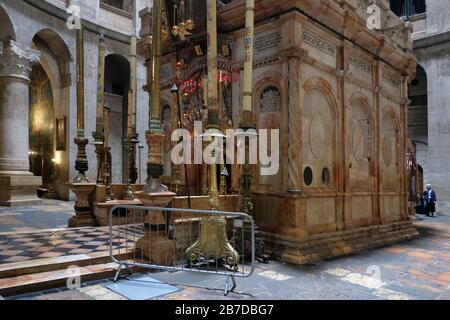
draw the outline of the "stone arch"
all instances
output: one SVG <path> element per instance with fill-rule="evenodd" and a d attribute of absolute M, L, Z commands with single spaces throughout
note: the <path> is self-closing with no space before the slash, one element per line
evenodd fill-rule
<path fill-rule="evenodd" d="M 130 86 L 130 63 L 127 58 L 119 54 L 112 53 L 105 56 L 105 93 L 104 100 L 110 107 L 110 140 L 112 151 L 112 157 L 111 162 L 113 183 L 126 183 L 127 173 L 128 154 L 124 143 L 123 142 L 126 136 L 128 127 L 128 94 Z"/>
<path fill-rule="evenodd" d="M 350 168 L 349 173 L 350 187 L 355 190 L 369 191 L 371 187 L 371 178 L 375 176 L 374 145 L 375 141 L 374 137 L 375 125 L 368 98 L 361 93 L 357 92 L 352 95 L 349 100 L 350 111 L 350 115 L 348 119 L 349 123 L 349 153 Z"/>
<path fill-rule="evenodd" d="M 253 89 L 253 100 L 252 104 L 254 119 L 258 129 L 280 129 L 280 155 L 283 146 L 287 146 L 287 131 L 283 130 L 283 128 L 287 128 L 287 119 L 284 114 L 287 114 L 288 102 L 288 95 L 287 80 L 281 73 L 273 71 L 262 72 L 255 80 L 255 83 Z M 282 165 L 277 175 L 265 177 L 260 176 L 260 165 L 258 165 L 253 167 L 253 173 L 256 178 L 256 183 L 259 189 L 268 192 L 274 192 L 279 191 L 282 183 Z M 279 96 L 278 107 L 271 109 L 262 110 L 261 106 L 262 100 L 262 96 L 265 90 L 275 89 L 278 90 Z M 270 146 L 270 131 L 268 142 Z"/>
<path fill-rule="evenodd" d="M 50 113 L 51 117 L 49 126 L 52 128 L 52 135 L 50 143 L 52 150 L 47 152 L 49 156 L 45 159 L 47 163 L 43 167 L 53 167 L 46 170 L 51 172 L 51 178 L 47 177 L 43 177 L 44 185 L 51 190 L 55 190 L 50 196 L 60 199 L 68 200 L 69 196 L 69 191 L 65 183 L 69 180 L 70 154 L 68 151 L 70 130 L 68 128 L 70 116 L 70 106 L 71 82 L 70 65 L 72 58 L 67 45 L 61 37 L 52 29 L 47 28 L 39 31 L 32 37 L 32 47 L 40 52 L 40 63 L 36 70 L 43 69 L 39 71 L 34 70 L 31 79 L 32 83 L 48 78 L 51 87 L 52 101 Z M 66 127 L 58 131 L 58 142 L 57 137 L 56 122 L 58 118 Z M 30 101 L 30 113 L 32 109 L 35 101 Z M 31 132 L 32 123 L 30 121 L 30 139 L 32 139 Z M 34 75 L 42 79 L 33 79 Z M 31 87 L 32 93 L 36 88 Z M 45 77 L 39 76 L 45 73 Z"/>
<path fill-rule="evenodd" d="M 411 140 L 416 144 L 417 148 L 416 152 L 417 162 L 422 165 L 427 174 L 428 160 L 428 155 L 429 151 L 428 144 L 429 115 L 428 100 L 428 76 L 426 70 L 421 65 L 417 65 L 416 74 L 415 78 L 408 83 L 408 98 L 411 102 L 408 106 L 408 134 Z"/>
<path fill-rule="evenodd" d="M 31 80 L 29 84 L 30 89 L 29 112 L 29 139 L 30 161 L 30 170 L 34 175 L 42 177 L 43 189 L 51 190 L 53 187 L 53 179 L 52 175 L 53 167 L 52 159 L 54 158 L 54 143 L 55 145 L 54 132 L 55 128 L 54 123 L 54 92 L 47 73 L 41 65 L 37 64 L 32 69 L 30 76 Z"/>
<path fill-rule="evenodd" d="M 302 162 L 303 182 L 306 187 L 325 188 L 333 188 L 337 182 L 337 173 L 338 169 L 337 162 L 338 129 L 339 125 L 337 103 L 334 97 L 332 87 L 327 81 L 320 77 L 312 77 L 303 84 L 304 93 L 301 100 L 302 118 L 302 137 L 303 147 Z"/>
<path fill-rule="evenodd" d="M 41 30 L 34 35 L 33 40 L 33 44 L 39 51 L 43 51 L 52 55 L 56 62 L 59 70 L 58 71 L 61 79 L 60 86 L 63 88 L 71 85 L 70 78 L 70 63 L 74 60 L 67 45 L 64 40 L 60 37 L 58 33 L 52 29 L 47 28 Z"/>
<path fill-rule="evenodd" d="M 260 106 L 260 97 L 263 91 L 268 87 L 273 86 L 278 88 L 280 93 L 280 107 L 278 111 L 282 112 L 283 108 L 287 108 L 288 103 L 286 93 L 287 95 L 287 86 L 285 83 L 284 78 L 282 74 L 277 72 L 265 72 L 255 79 L 255 84 L 253 88 L 253 103 L 252 107 L 256 123 L 258 123 Z"/>
<path fill-rule="evenodd" d="M 14 26 L 6 11 L 2 5 L 0 5 L 0 41 L 15 40 L 16 40 L 16 33 L 14 27 Z"/>

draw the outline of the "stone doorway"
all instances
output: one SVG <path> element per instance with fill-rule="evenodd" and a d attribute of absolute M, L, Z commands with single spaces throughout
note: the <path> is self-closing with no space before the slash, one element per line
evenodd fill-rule
<path fill-rule="evenodd" d="M 127 151 L 124 142 L 127 132 L 128 110 L 128 98 L 130 74 L 130 66 L 129 62 L 124 56 L 116 54 L 111 54 L 106 56 L 105 61 L 105 103 L 110 106 L 110 134 L 109 138 L 111 149 L 111 157 L 112 183 L 118 184 L 122 183 L 126 183 L 127 173 L 127 160 L 128 162 Z"/>
<path fill-rule="evenodd" d="M 30 85 L 29 120 L 29 141 L 30 171 L 36 176 L 42 177 L 42 185 L 38 192 L 39 196 L 53 197 L 54 163 L 55 165 L 54 152 L 54 111 L 53 90 L 48 76 L 40 64 L 32 68 Z"/>

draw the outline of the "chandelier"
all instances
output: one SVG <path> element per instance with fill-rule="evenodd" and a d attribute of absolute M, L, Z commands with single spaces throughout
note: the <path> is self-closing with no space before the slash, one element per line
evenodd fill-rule
<path fill-rule="evenodd" d="M 179 36 L 181 40 L 185 40 L 187 36 L 191 35 L 190 31 L 192 31 L 195 26 L 193 18 L 193 0 L 178 0 L 180 1 L 175 0 L 175 3 L 173 9 L 173 15 L 174 13 L 173 21 L 172 34 L 175 36 Z"/>

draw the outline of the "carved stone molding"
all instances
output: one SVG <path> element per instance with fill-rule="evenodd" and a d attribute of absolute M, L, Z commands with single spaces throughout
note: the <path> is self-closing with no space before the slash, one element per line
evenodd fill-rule
<path fill-rule="evenodd" d="M 13 40 L 8 41 L 4 42 L 1 52 L 0 57 L 0 77 L 17 77 L 21 78 L 28 81 L 32 66 L 40 61 L 40 52 L 32 49 Z"/>

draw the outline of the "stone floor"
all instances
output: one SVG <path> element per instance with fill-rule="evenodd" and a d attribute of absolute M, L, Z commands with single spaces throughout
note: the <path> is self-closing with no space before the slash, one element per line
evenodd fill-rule
<path fill-rule="evenodd" d="M 51 229 L 66 228 L 68 221 L 74 214 L 74 202 L 69 202 L 43 199 L 43 204 L 38 206 L 20 207 L 14 208 L 0 207 L 0 233 L 11 232 L 17 233 L 20 232 L 28 232 L 46 229 Z"/>
<path fill-rule="evenodd" d="M 415 240 L 342 258 L 305 266 L 295 266 L 273 261 L 269 265 L 257 264 L 254 275 L 245 279 L 237 279 L 238 286 L 235 293 L 230 293 L 228 297 L 224 297 L 223 292 L 224 278 L 214 275 L 197 274 L 184 272 L 169 272 L 151 273 L 152 278 L 176 286 L 182 290 L 156 299 L 185 300 L 224 299 L 343 299 L 347 300 L 370 299 L 450 299 L 450 216 L 430 218 L 421 216 L 420 219 L 415 216 L 414 221 L 422 237 Z M 71 300 L 122 300 L 126 298 L 105 287 L 112 282 L 108 280 L 83 283 L 81 288 L 77 290 L 62 288 L 13 297 L 6 299 L 41 300 L 52 300 L 56 299 Z M 88 245 L 89 241 L 80 240 L 80 245 Z M 71 241 L 78 241 L 81 239 L 72 237 Z M 132 278 L 123 281 L 136 281 Z"/>
<path fill-rule="evenodd" d="M 54 258 L 71 255 L 99 253 L 109 251 L 109 227 L 98 227 L 96 228 L 86 228 L 68 229 L 45 231 L 37 231 L 25 233 L 14 233 L 0 234 L 0 264 L 34 260 L 35 259 Z M 131 240 L 127 241 L 124 237 L 113 239 L 113 247 L 118 250 L 127 247 L 134 247 L 134 241 Z"/>

